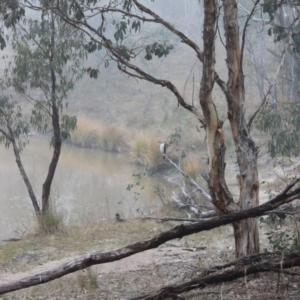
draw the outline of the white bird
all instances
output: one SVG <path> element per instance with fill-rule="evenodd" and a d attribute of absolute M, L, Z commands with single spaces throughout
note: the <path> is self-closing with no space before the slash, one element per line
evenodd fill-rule
<path fill-rule="evenodd" d="M 164 142 L 160 144 L 160 151 L 162 154 L 166 154 L 166 143 Z M 163 158 L 165 159 L 164 155 Z"/>

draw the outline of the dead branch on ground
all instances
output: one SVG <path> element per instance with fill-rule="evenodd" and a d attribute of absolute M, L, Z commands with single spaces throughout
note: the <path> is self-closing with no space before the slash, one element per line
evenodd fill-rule
<path fill-rule="evenodd" d="M 244 277 L 247 275 L 270 271 L 287 274 L 292 276 L 300 274 L 297 272 L 291 272 L 283 270 L 283 269 L 300 266 L 300 251 L 284 255 L 283 257 L 282 253 L 270 253 L 247 256 L 229 264 L 224 265 L 222 269 L 216 267 L 208 270 L 204 270 L 200 276 L 182 284 L 166 286 L 156 291 L 136 297 L 130 298 L 130 300 L 154 300 L 171 298 L 185 292 L 195 289 L 202 289 L 211 284 L 218 284 L 235 280 L 236 279 Z M 228 271 L 223 269 L 231 266 L 235 266 L 235 268 L 230 268 Z"/>

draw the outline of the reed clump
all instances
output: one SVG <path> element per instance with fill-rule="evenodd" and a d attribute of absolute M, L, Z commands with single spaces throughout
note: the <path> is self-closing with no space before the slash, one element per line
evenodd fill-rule
<path fill-rule="evenodd" d="M 65 229 L 64 215 L 60 212 L 54 206 L 50 205 L 50 207 L 40 216 L 38 216 L 38 233 L 44 235 L 51 235 L 57 233 L 62 233 L 66 230 Z"/>
<path fill-rule="evenodd" d="M 129 143 L 129 150 L 131 158 L 131 161 L 138 165 L 144 166 L 148 166 L 150 162 L 149 151 L 150 145 L 149 136 L 144 133 L 138 133 L 133 136 Z"/>
<path fill-rule="evenodd" d="M 114 125 L 103 126 L 100 132 L 100 142 L 102 150 L 112 152 L 126 152 L 127 150 L 126 136 L 129 134 L 125 132 L 125 129 L 118 127 Z"/>
<path fill-rule="evenodd" d="M 113 125 L 109 125 L 105 126 L 91 119 L 82 117 L 77 120 L 77 130 L 71 134 L 70 142 L 75 145 L 82 147 L 93 148 L 98 148 L 104 151 L 117 152 L 127 152 L 127 146 L 126 139 L 129 134 L 124 128 Z"/>
<path fill-rule="evenodd" d="M 101 147 L 100 140 L 101 129 L 101 125 L 95 121 L 89 118 L 80 117 L 77 121 L 77 128 L 72 134 L 71 132 L 70 142 L 75 145 L 77 146 L 91 148 L 99 148 Z"/>

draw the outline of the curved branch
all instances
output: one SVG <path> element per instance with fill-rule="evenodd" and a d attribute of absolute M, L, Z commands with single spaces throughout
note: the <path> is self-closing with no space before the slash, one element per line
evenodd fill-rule
<path fill-rule="evenodd" d="M 254 13 L 255 9 L 257 5 L 260 1 L 261 0 L 256 0 L 250 13 L 248 16 L 243 29 L 242 42 L 241 49 L 240 66 L 241 71 L 243 68 L 243 61 L 244 51 L 245 43 L 246 31 L 248 24 Z"/>
<path fill-rule="evenodd" d="M 161 24 L 172 32 L 180 38 L 182 42 L 188 45 L 196 52 L 197 56 L 202 63 L 203 61 L 203 54 L 198 45 L 191 40 L 184 34 L 180 31 L 178 30 L 155 13 L 137 1 L 138 0 L 133 0 L 133 1 L 138 8 L 143 12 L 147 13 L 147 14 L 152 16 L 156 21 L 156 22 Z"/>

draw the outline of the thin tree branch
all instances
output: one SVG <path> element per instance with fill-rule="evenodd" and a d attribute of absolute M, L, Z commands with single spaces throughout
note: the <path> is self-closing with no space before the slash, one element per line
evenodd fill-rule
<path fill-rule="evenodd" d="M 279 73 L 284 63 L 284 62 L 286 51 L 289 45 L 289 43 L 286 43 L 281 56 L 281 61 L 277 68 L 277 69 L 274 75 L 272 83 L 270 84 L 266 94 L 265 95 L 260 105 L 254 113 L 250 118 L 248 123 L 247 125 L 249 132 L 251 129 L 251 127 L 253 122 L 257 115 L 267 104 L 268 95 L 270 94 L 271 90 L 275 84 Z"/>
<path fill-rule="evenodd" d="M 256 0 L 251 11 L 246 20 L 243 30 L 242 41 L 241 50 L 240 65 L 240 69 L 243 70 L 243 64 L 244 50 L 245 44 L 246 30 L 248 26 L 248 24 L 252 16 L 253 15 L 257 5 L 260 1 L 261 0 Z"/>
<path fill-rule="evenodd" d="M 152 16 L 156 21 L 156 22 L 161 24 L 172 32 L 180 38 L 182 42 L 188 45 L 196 52 L 197 56 L 202 63 L 203 61 L 203 54 L 198 45 L 191 40 L 184 34 L 180 31 L 178 30 L 155 13 L 137 1 L 138 0 L 133 0 L 133 1 L 138 8 L 143 12 L 147 13 L 147 14 Z"/>

